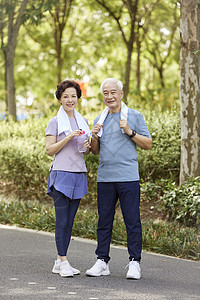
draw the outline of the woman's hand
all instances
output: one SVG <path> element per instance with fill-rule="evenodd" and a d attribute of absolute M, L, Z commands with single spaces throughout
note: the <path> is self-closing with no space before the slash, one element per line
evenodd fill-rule
<path fill-rule="evenodd" d="M 91 148 L 90 143 L 88 138 L 87 140 L 85 140 L 84 144 L 84 148 L 86 148 L 86 152 L 84 153 L 85 155 L 89 154 Z"/>
<path fill-rule="evenodd" d="M 74 130 L 73 132 L 68 135 L 69 139 L 73 139 L 75 137 L 80 136 L 82 131 L 80 130 Z"/>
<path fill-rule="evenodd" d="M 87 148 L 91 148 L 90 143 L 88 138 L 87 140 L 85 140 L 84 144 L 84 148 L 89 149 Z"/>

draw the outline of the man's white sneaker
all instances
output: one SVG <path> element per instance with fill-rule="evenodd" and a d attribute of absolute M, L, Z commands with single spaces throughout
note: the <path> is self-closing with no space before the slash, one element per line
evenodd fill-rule
<path fill-rule="evenodd" d="M 141 277 L 141 272 L 140 263 L 137 261 L 132 260 L 131 262 L 130 260 L 128 267 L 129 265 L 129 269 L 126 276 L 127 279 L 140 279 Z"/>
<path fill-rule="evenodd" d="M 63 277 L 73 277 L 74 275 L 71 267 L 68 261 L 63 261 L 65 262 L 61 262 L 60 266 L 60 270 L 59 274 Z"/>
<path fill-rule="evenodd" d="M 60 259 L 56 259 L 58 260 L 55 260 L 54 267 L 53 265 L 52 273 L 56 274 L 60 274 L 60 267 L 61 263 Z M 80 273 L 80 271 L 79 270 L 74 268 L 70 265 L 71 269 L 72 269 L 73 275 L 79 275 Z"/>
<path fill-rule="evenodd" d="M 97 277 L 100 276 L 110 275 L 109 267 L 108 263 L 107 263 L 100 259 L 97 259 L 97 260 L 93 267 L 90 269 L 86 271 L 86 275 L 91 276 Z"/>

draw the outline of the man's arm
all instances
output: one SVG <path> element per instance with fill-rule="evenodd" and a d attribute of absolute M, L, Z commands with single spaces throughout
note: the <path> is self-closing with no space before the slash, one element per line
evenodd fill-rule
<path fill-rule="evenodd" d="M 94 155 L 98 155 L 100 150 L 99 142 L 99 138 L 95 138 L 93 135 L 91 143 L 91 150 Z"/>
<path fill-rule="evenodd" d="M 144 149 L 149 150 L 151 148 L 152 144 L 152 138 L 150 137 L 143 136 L 136 133 L 136 135 L 135 136 L 131 138 L 137 145 Z"/>
<path fill-rule="evenodd" d="M 139 146 L 144 149 L 149 150 L 151 148 L 152 144 L 152 139 L 151 137 L 147 137 L 136 133 L 131 139 Z M 127 121 L 125 120 L 120 120 L 119 122 L 120 128 L 122 128 L 126 134 L 130 136 L 132 134 L 132 130 L 131 130 Z"/>
<path fill-rule="evenodd" d="M 94 155 L 98 155 L 100 150 L 100 147 L 99 138 L 97 134 L 101 128 L 102 126 L 103 125 L 99 125 L 98 122 L 93 128 L 91 132 L 92 132 L 91 150 Z"/>

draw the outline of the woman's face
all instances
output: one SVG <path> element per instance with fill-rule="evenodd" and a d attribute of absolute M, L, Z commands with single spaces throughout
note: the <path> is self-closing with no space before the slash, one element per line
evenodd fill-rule
<path fill-rule="evenodd" d="M 78 101 L 77 92 L 75 88 L 71 87 L 67 88 L 66 88 L 64 92 L 62 94 L 60 100 L 59 100 L 62 105 L 64 110 L 67 112 L 73 111 L 73 110 L 76 106 Z"/>

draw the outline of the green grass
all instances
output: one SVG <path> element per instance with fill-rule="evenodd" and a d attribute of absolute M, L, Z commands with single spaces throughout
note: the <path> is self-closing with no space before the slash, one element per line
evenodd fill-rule
<path fill-rule="evenodd" d="M 200 230 L 196 228 L 185 227 L 174 222 L 163 222 L 155 223 L 152 221 L 147 221 L 142 223 L 143 233 L 143 249 L 145 250 L 187 259 L 200 260 Z M 53 202 L 45 203 L 42 204 L 38 201 L 14 201 L 6 202 L 2 201 L 0 204 L 0 224 L 16 224 L 22 227 L 52 232 L 54 232 L 55 224 L 55 216 Z M 83 237 L 91 239 L 96 239 L 96 232 L 98 217 L 96 210 L 79 209 L 74 222 L 73 233 L 74 236 Z M 112 241 L 113 244 L 122 245 L 126 246 L 126 229 L 122 217 L 116 216 L 114 221 Z"/>

